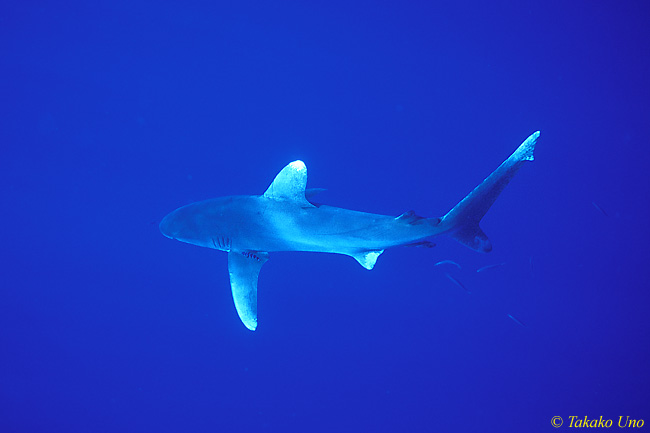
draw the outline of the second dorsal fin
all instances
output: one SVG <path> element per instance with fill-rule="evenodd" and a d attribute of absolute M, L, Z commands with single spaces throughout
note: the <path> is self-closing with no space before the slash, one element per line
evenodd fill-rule
<path fill-rule="evenodd" d="M 407 223 L 412 225 L 417 223 L 417 222 L 425 219 L 425 218 L 418 215 L 412 210 L 410 210 L 395 218 L 396 221 L 399 221 Z"/>

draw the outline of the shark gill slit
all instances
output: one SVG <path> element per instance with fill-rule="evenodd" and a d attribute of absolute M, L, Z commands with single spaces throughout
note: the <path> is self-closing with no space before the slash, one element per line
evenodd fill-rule
<path fill-rule="evenodd" d="M 226 237 L 222 237 L 218 236 L 215 241 L 214 237 L 212 238 L 212 242 L 215 248 L 216 249 L 224 251 L 229 252 L 231 248 L 231 243 L 230 238 Z"/>

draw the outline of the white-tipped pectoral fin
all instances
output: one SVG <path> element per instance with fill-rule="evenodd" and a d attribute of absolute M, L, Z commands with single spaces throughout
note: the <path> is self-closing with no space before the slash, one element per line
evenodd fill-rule
<path fill-rule="evenodd" d="M 384 250 L 378 250 L 376 251 L 366 251 L 358 253 L 349 254 L 354 258 L 367 270 L 372 270 L 376 263 L 378 257 L 382 254 Z"/>
<path fill-rule="evenodd" d="M 264 252 L 234 251 L 231 250 L 228 254 L 228 264 L 232 293 L 235 306 L 239 316 L 244 325 L 253 332 L 257 326 L 257 285 L 258 277 L 261 267 L 268 259 L 268 253 Z"/>

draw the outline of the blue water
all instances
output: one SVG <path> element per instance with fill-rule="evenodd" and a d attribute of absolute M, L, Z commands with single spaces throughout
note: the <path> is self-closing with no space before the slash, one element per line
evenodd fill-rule
<path fill-rule="evenodd" d="M 330 2 L 148 2 L 140 1 L 62 2 L 5 2 L 0 8 L 1 283 L 0 296 L 0 432 L 555 432 L 550 419 L 560 415 L 567 426 L 572 416 L 618 420 L 621 415 L 650 422 L 650 297 L 647 283 L 650 104 L 648 7 L 642 2 Z M 506 158 L 532 131 L 541 130 L 534 163 L 526 163 L 481 223 L 495 248 L 491 254 L 476 253 L 450 239 L 438 239 L 434 249 L 402 248 L 385 251 L 371 272 L 346 256 L 306 253 L 273 253 L 259 276 L 259 330 L 250 333 L 239 321 L 231 299 L 225 253 L 172 241 L 159 234 L 158 223 L 167 212 L 192 201 L 232 194 L 261 194 L 284 164 L 300 158 L 309 166 L 309 186 L 327 188 L 317 199 L 331 205 L 395 216 L 411 209 L 424 216 L 442 216 Z M 432 266 L 440 260 L 457 261 L 463 268 Z M 471 294 L 452 284 L 445 271 L 463 283 Z M 477 274 L 477 267 L 506 262 Z"/>

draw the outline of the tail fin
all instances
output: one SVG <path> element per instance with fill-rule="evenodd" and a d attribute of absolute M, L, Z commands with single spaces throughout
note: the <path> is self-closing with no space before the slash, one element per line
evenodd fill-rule
<path fill-rule="evenodd" d="M 479 185 L 443 217 L 440 223 L 441 227 L 447 227 L 447 234 L 472 249 L 483 252 L 489 252 L 492 248 L 490 241 L 480 227 L 479 223 L 503 189 L 507 185 L 524 161 L 534 160 L 533 151 L 540 132 L 538 131 L 531 135 L 518 147 L 516 151 Z"/>

